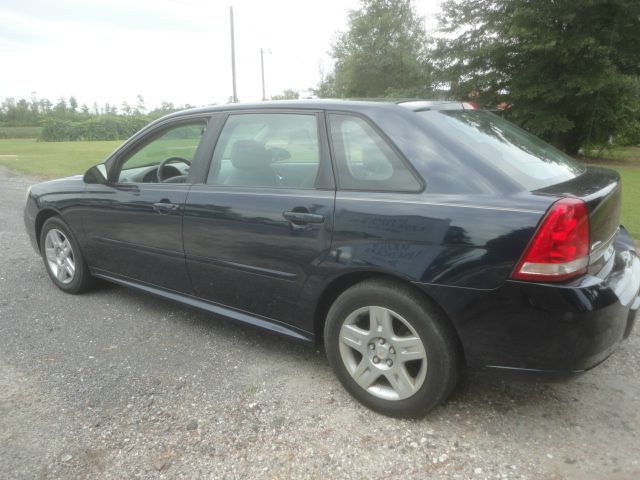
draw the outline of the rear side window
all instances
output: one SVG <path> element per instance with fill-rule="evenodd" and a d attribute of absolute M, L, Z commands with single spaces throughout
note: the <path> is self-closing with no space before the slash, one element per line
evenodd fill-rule
<path fill-rule="evenodd" d="M 412 192 L 421 190 L 421 184 L 400 156 L 394 151 L 374 128 L 362 118 L 353 115 L 341 114 L 330 114 L 329 118 L 331 137 L 336 165 L 339 188 L 343 190 L 358 190 Z"/>
<path fill-rule="evenodd" d="M 426 120 L 438 122 L 447 136 L 455 142 L 464 146 L 476 160 L 483 162 L 498 170 L 527 190 L 534 190 L 569 180 L 581 174 L 585 170 L 571 158 L 540 139 L 498 116 L 485 111 L 475 110 L 457 110 L 455 111 L 424 111 L 417 114 Z"/>

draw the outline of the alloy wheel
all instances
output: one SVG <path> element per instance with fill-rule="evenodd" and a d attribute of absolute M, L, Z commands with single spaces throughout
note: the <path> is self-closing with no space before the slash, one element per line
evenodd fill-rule
<path fill-rule="evenodd" d="M 342 360 L 348 372 L 360 387 L 376 397 L 387 400 L 401 400 L 411 397 L 420 389 L 425 380 L 427 369 L 427 357 L 423 343 L 416 331 L 406 319 L 388 308 L 377 306 L 367 306 L 356 310 L 347 316 L 341 328 L 339 336 L 339 349 Z"/>
<path fill-rule="evenodd" d="M 75 260 L 75 256 L 70 242 L 66 235 L 61 231 L 57 229 L 52 229 L 47 232 L 45 239 L 45 254 L 48 266 L 54 277 L 61 283 L 66 285 L 72 282 L 75 276 L 76 267 Z"/>

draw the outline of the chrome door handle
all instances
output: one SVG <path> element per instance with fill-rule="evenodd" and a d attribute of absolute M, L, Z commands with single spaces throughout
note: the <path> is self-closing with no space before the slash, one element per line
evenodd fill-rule
<path fill-rule="evenodd" d="M 303 224 L 308 223 L 324 223 L 324 216 L 316 214 L 305 212 L 290 211 L 286 211 L 282 214 L 284 218 L 293 223 Z"/>
<path fill-rule="evenodd" d="M 153 204 L 153 208 L 159 213 L 164 214 L 171 212 L 169 211 L 174 211 L 178 209 L 180 205 L 167 202 L 160 201 L 162 202 L 157 202 Z"/>

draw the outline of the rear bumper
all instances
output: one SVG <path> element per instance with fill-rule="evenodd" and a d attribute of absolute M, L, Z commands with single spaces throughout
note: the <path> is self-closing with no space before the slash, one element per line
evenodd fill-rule
<path fill-rule="evenodd" d="M 553 285 L 509 280 L 495 290 L 476 290 L 419 285 L 443 307 L 456 326 L 463 346 L 468 364 L 475 366 L 558 372 L 579 372 L 593 367 L 608 357 L 622 340 L 630 335 L 640 304 L 640 261 L 634 249 L 632 238 L 622 228 L 615 242 L 615 254 L 609 266 L 603 270 L 602 277 L 588 275 L 571 284 Z"/>

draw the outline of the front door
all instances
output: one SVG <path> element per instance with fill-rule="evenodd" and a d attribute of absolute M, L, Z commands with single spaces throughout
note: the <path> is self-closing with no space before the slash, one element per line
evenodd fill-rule
<path fill-rule="evenodd" d="M 190 186 L 190 170 L 192 162 L 198 161 L 199 146 L 206 128 L 206 118 L 197 118 L 179 121 L 162 126 L 146 135 L 125 152 L 112 166 L 116 171 L 109 173 L 112 181 L 105 185 L 88 185 L 84 202 L 87 207 L 83 216 L 87 260 L 92 269 L 98 273 L 115 275 L 148 284 L 185 293 L 192 291 L 185 265 L 182 238 L 182 222 L 184 205 Z"/>
<path fill-rule="evenodd" d="M 329 158 L 323 135 L 322 117 L 315 112 L 288 112 L 248 113 L 238 112 L 229 115 L 218 139 L 205 185 L 193 185 L 186 202 L 184 221 L 184 240 L 188 271 L 197 296 L 238 310 L 300 326 L 302 322 L 294 316 L 294 308 L 302 286 L 316 265 L 329 253 L 335 195 Z"/>

